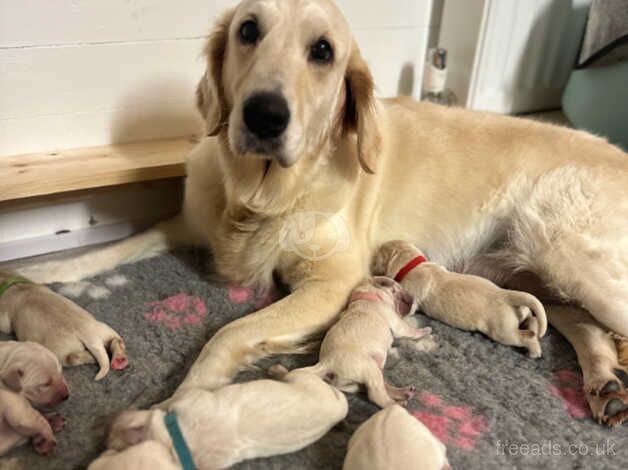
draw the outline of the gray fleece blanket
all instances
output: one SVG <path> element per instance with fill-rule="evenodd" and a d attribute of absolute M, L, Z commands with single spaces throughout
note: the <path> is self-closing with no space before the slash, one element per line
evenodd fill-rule
<path fill-rule="evenodd" d="M 524 353 L 495 343 L 480 335 L 459 331 L 418 314 L 418 321 L 433 328 L 433 337 L 416 343 L 401 341 L 389 358 L 385 372 L 388 380 L 396 385 L 416 384 L 418 393 L 408 406 L 411 413 L 425 424 L 446 444 L 451 464 L 456 469 L 573 469 L 628 469 L 628 434 L 626 427 L 610 430 L 591 421 L 581 389 L 581 376 L 572 347 L 553 329 L 542 341 L 544 356 L 538 360 L 528 359 Z M 257 309 L 273 300 L 267 296 L 261 298 L 253 291 L 212 282 L 207 254 L 198 250 L 174 253 L 118 268 L 114 271 L 77 284 L 55 284 L 53 288 L 74 300 L 125 336 L 131 365 L 124 371 L 111 373 L 101 382 L 93 382 L 97 367 L 88 365 L 66 370 L 65 374 L 71 388 L 71 398 L 59 409 L 67 419 L 67 426 L 58 436 L 58 446 L 53 457 L 39 457 L 27 446 L 16 449 L 0 460 L 0 468 L 47 469 L 69 470 L 83 468 L 102 451 L 106 424 L 113 414 L 130 407 L 145 408 L 168 397 L 182 379 L 207 339 L 224 324 Z M 361 396 L 349 396 L 350 412 L 347 418 L 318 442 L 299 452 L 241 463 L 237 469 L 340 469 L 349 439 L 353 431 L 378 409 Z M 237 378 L 241 381 L 262 377 L 267 366 L 279 361 L 290 368 L 315 363 L 316 355 L 293 357 L 279 357 L 263 361 L 259 370 L 246 371 Z"/>

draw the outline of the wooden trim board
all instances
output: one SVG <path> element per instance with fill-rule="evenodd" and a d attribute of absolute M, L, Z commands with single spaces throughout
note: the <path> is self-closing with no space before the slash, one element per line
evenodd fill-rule
<path fill-rule="evenodd" d="M 185 172 L 185 157 L 198 141 L 192 137 L 179 138 L 66 150 L 55 152 L 0 157 L 0 202 L 109 186 L 184 176 Z"/>

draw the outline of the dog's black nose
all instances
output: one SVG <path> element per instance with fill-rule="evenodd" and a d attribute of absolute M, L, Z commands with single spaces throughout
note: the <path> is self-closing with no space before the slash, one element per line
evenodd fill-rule
<path fill-rule="evenodd" d="M 251 96 L 244 103 L 243 115 L 244 121 L 249 130 L 259 138 L 263 140 L 277 137 L 282 134 L 287 127 L 290 119 L 290 113 L 287 102 L 281 94 L 266 92 L 262 92 Z"/>

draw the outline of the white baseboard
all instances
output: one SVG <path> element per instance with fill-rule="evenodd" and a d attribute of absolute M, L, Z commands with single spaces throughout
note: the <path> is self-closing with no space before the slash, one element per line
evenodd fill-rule
<path fill-rule="evenodd" d="M 0 244 L 0 262 L 9 261 L 76 248 L 118 240 L 139 232 L 155 224 L 160 219 L 133 221 L 122 222 L 104 226 L 98 226 L 62 233 L 13 241 Z"/>
<path fill-rule="evenodd" d="M 75 197 L 69 196 L 60 201 L 43 201 L 16 209 L 4 208 L 0 211 L 0 262 L 7 261 L 112 241 L 127 237 L 176 214 L 180 208 L 182 192 L 181 180 L 164 180 L 155 182 L 84 192 Z"/>

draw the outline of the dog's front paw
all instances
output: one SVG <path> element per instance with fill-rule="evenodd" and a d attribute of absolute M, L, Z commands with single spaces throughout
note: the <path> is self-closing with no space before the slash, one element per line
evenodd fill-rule
<path fill-rule="evenodd" d="M 56 433 L 61 431 L 65 427 L 66 421 L 61 414 L 57 413 L 53 413 L 45 416 L 46 420 L 48 421 L 50 425 L 52 430 Z"/>
<path fill-rule="evenodd" d="M 49 455 L 53 451 L 56 446 L 56 441 L 52 438 L 48 438 L 40 434 L 33 438 L 33 446 L 36 452 L 41 455 Z"/>
<path fill-rule="evenodd" d="M 613 427 L 628 422 L 628 393 L 624 390 L 598 395 L 587 394 L 587 400 L 591 409 L 593 416 L 597 419 L 598 423 Z"/>

